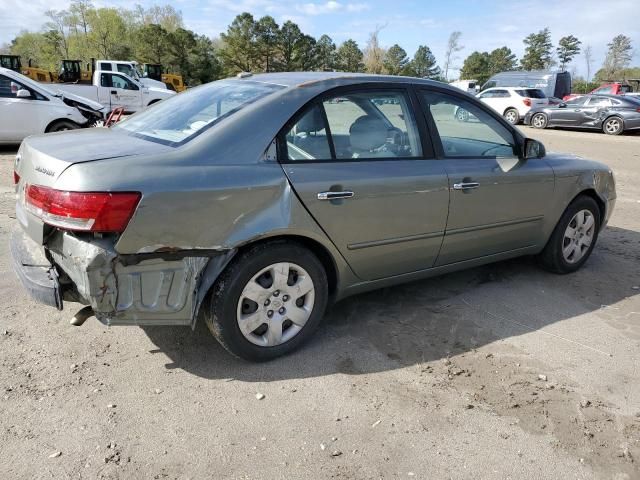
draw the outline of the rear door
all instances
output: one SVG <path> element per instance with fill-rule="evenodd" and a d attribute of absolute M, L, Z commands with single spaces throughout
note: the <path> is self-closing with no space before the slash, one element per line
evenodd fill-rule
<path fill-rule="evenodd" d="M 605 111 L 611 107 L 612 103 L 611 99 L 606 97 L 590 96 L 580 110 L 579 115 L 576 120 L 578 126 L 591 127 L 600 127 L 600 119 L 605 115 Z"/>
<path fill-rule="evenodd" d="M 424 119 L 415 116 L 415 101 L 407 89 L 395 87 L 377 86 L 341 89 L 312 102 L 286 126 L 279 140 L 280 157 L 285 172 L 298 196 L 359 277 L 369 280 L 426 269 L 433 266 L 442 242 L 448 210 L 449 194 L 444 162 L 433 159 L 433 147 L 418 133 L 425 128 Z"/>
<path fill-rule="evenodd" d="M 554 193 L 554 173 L 543 159 L 521 160 L 519 156 L 520 148 L 518 141 L 510 127 L 480 106 L 452 92 L 425 88 L 420 95 L 434 141 L 437 156 L 444 160 L 449 179 L 450 195 L 449 217 L 442 247 L 436 265 L 445 265 L 501 253 L 520 251 L 540 244 L 545 240 L 541 233 L 541 227 Z M 458 122 L 451 113 L 457 108 L 465 109 L 473 115 L 469 122 Z"/>

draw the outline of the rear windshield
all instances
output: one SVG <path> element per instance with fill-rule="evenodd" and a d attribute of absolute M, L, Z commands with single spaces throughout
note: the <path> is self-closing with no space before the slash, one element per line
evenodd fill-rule
<path fill-rule="evenodd" d="M 546 98 L 545 92 L 540 89 L 517 89 L 516 92 L 519 95 L 523 97 L 530 98 L 537 98 L 541 99 Z"/>
<path fill-rule="evenodd" d="M 114 127 L 129 132 L 138 137 L 148 140 L 173 146 L 184 144 L 222 119 L 231 115 L 249 104 L 286 87 L 243 80 L 222 80 L 213 82 L 175 96 L 159 103 L 119 123 Z"/>

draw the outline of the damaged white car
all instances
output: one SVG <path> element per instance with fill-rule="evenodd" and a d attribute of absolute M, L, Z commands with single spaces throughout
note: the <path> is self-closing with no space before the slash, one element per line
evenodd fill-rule
<path fill-rule="evenodd" d="M 57 91 L 54 84 L 45 86 L 9 69 L 0 68 L 0 144 L 17 144 L 30 135 L 76 129 L 94 125 L 105 117 L 106 109 L 99 103 L 73 94 Z"/>

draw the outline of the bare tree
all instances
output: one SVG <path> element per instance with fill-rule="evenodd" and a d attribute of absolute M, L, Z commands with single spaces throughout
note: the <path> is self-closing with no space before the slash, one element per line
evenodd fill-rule
<path fill-rule="evenodd" d="M 380 46 L 379 39 L 379 33 L 386 25 L 381 26 L 377 25 L 374 31 L 370 33 L 369 39 L 363 52 L 364 56 L 363 60 L 367 73 L 379 74 L 384 72 L 384 59 L 386 52 L 384 48 Z"/>
<path fill-rule="evenodd" d="M 591 70 L 593 61 L 592 56 L 592 48 L 590 45 L 586 45 L 584 49 L 583 48 L 583 53 L 586 65 L 586 81 L 589 82 L 590 80 Z"/>
<path fill-rule="evenodd" d="M 452 64 L 457 58 L 456 53 L 462 50 L 465 46 L 460 45 L 459 41 L 462 34 L 460 31 L 453 31 L 448 40 L 446 54 L 445 52 L 444 75 L 445 79 L 448 80 L 448 72 L 450 68 L 453 68 Z"/>

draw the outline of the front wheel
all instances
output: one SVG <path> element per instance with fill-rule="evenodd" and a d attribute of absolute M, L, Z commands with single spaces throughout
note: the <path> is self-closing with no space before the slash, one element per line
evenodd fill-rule
<path fill-rule="evenodd" d="M 234 259 L 217 280 L 213 288 L 206 320 L 209 329 L 223 347 L 236 356 L 251 361 L 263 361 L 272 359 L 290 352 L 298 347 L 311 336 L 321 321 L 327 304 L 328 292 L 327 276 L 322 264 L 312 252 L 297 243 L 289 242 L 267 242 L 250 248 Z"/>
<path fill-rule="evenodd" d="M 504 117 L 510 124 L 514 125 L 518 124 L 520 119 L 519 112 L 514 108 L 508 108 L 504 113 Z"/>
<path fill-rule="evenodd" d="M 612 135 L 618 135 L 622 133 L 624 128 L 623 120 L 618 117 L 611 117 L 606 119 L 603 125 L 603 130 L 605 134 Z"/>
<path fill-rule="evenodd" d="M 81 127 L 78 125 L 70 121 L 64 120 L 59 120 L 50 125 L 48 129 L 47 128 L 47 133 L 54 132 L 58 132 L 77 129 Z"/>
<path fill-rule="evenodd" d="M 561 274 L 570 273 L 579 269 L 588 259 L 596 243 L 601 223 L 600 210 L 594 199 L 585 195 L 577 198 L 568 206 L 555 228 L 545 248 L 539 257 L 542 266 L 551 271 Z"/>
<path fill-rule="evenodd" d="M 531 125 L 535 128 L 539 129 L 543 129 L 547 127 L 548 121 L 546 115 L 542 113 L 538 113 L 533 115 L 531 119 Z"/>

